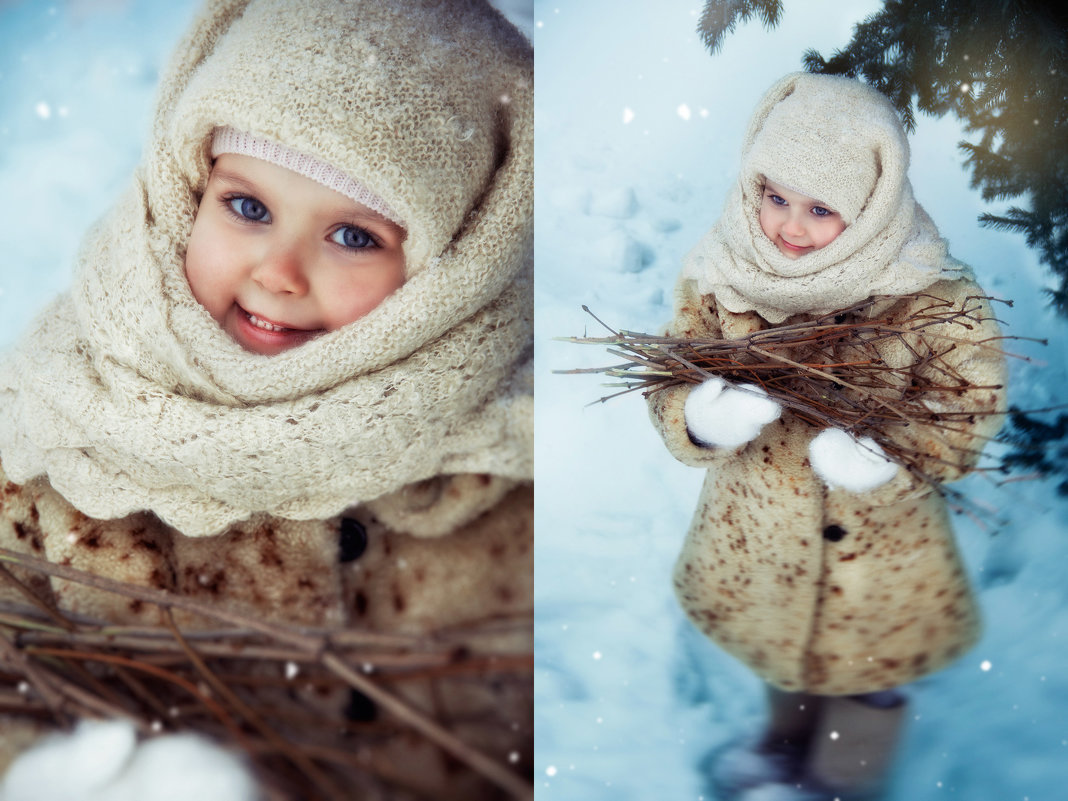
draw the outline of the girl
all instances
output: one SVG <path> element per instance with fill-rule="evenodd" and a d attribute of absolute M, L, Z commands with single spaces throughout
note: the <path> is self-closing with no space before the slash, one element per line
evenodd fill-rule
<path fill-rule="evenodd" d="M 715 780 L 725 798 L 762 797 L 772 784 L 788 798 L 867 798 L 879 793 L 905 706 L 895 688 L 941 667 L 964 652 L 978 636 L 978 614 L 956 551 L 943 500 L 930 484 L 890 462 L 870 439 L 859 441 L 839 430 L 818 431 L 753 387 L 731 387 L 717 377 L 693 389 L 682 385 L 650 395 L 651 417 L 673 455 L 687 464 L 708 469 L 697 511 L 675 570 L 675 587 L 683 608 L 699 628 L 769 682 L 771 719 L 760 742 L 720 764 Z M 775 83 L 760 102 L 746 134 L 740 176 L 728 197 L 723 215 L 686 259 L 676 290 L 672 336 L 683 338 L 740 338 L 766 328 L 803 322 L 876 297 L 860 317 L 904 324 L 941 299 L 955 306 L 982 294 L 964 266 L 952 259 L 930 219 L 914 200 L 906 174 L 909 146 L 890 101 L 864 84 L 845 78 L 794 73 Z M 896 427 L 887 435 L 923 456 L 922 471 L 942 482 L 959 478 L 974 465 L 973 453 L 997 430 L 1004 401 L 1004 361 L 996 351 L 970 346 L 999 333 L 990 319 L 968 328 L 948 323 L 930 327 L 924 337 L 887 339 L 876 346 L 885 365 L 926 375 L 934 337 L 948 333 L 960 341 L 940 363 L 979 390 L 939 394 L 934 411 L 977 411 L 957 433 L 922 425 Z M 991 318 L 985 303 L 969 300 L 978 318 Z"/>
<path fill-rule="evenodd" d="M 53 303 L 0 365 L 0 546 L 140 585 L 163 589 L 272 622 L 422 635 L 498 616 L 520 618 L 531 611 L 532 427 L 531 415 L 532 55 L 528 42 L 484 2 L 210 0 L 183 41 L 162 81 L 145 156 L 126 193 L 83 243 L 73 289 Z M 451 725 L 453 734 L 512 770 L 528 771 L 532 735 L 529 681 L 476 676 L 414 680 L 396 687 L 405 702 Z M 501 792 L 420 739 L 389 727 L 357 743 L 367 766 L 406 788 L 387 790 L 364 771 L 348 770 L 335 777 L 354 798 L 497 798 Z M 79 585 L 20 573 L 46 601 L 64 611 L 112 623 L 160 623 L 159 609 Z M 377 716 L 373 702 L 355 694 L 311 700 L 282 696 L 271 703 L 310 705 L 324 721 L 316 747 L 353 749 L 345 719 L 365 723 Z M 530 629 L 515 626 L 478 645 L 519 653 L 530 649 Z M 186 614 L 183 626 L 208 625 Z"/>

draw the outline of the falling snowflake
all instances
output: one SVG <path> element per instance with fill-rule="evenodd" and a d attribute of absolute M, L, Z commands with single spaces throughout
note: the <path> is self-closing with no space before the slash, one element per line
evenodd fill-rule
<path fill-rule="evenodd" d="M 678 116 L 684 120 L 690 120 L 691 116 L 691 110 L 687 104 L 680 104 L 677 108 L 677 112 Z"/>

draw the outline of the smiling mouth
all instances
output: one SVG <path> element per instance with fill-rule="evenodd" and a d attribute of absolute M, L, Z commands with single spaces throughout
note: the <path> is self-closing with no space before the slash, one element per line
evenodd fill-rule
<path fill-rule="evenodd" d="M 275 333 L 309 333 L 304 329 L 294 328 L 278 324 L 265 319 L 239 306 L 238 306 L 248 323 L 259 330 Z"/>
<path fill-rule="evenodd" d="M 246 313 L 249 321 L 252 325 L 263 330 L 275 332 L 285 332 L 293 329 L 271 323 L 262 319 L 251 313 Z"/>
<path fill-rule="evenodd" d="M 795 252 L 799 252 L 807 250 L 811 246 L 803 246 L 791 244 L 781 237 L 780 238 L 780 242 L 788 249 Z"/>

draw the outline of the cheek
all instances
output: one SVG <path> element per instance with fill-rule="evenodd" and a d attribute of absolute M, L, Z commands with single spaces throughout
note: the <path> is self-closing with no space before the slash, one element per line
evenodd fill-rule
<path fill-rule="evenodd" d="M 327 297 L 328 308 L 324 309 L 324 327 L 328 330 L 335 330 L 359 319 L 371 312 L 404 283 L 404 259 L 400 258 L 388 258 L 372 269 L 363 270 L 357 269 L 338 277 Z"/>
<path fill-rule="evenodd" d="M 817 247 L 823 247 L 831 243 L 835 239 L 845 230 L 846 226 L 844 222 L 839 218 L 820 222 L 818 229 L 815 233 L 814 237 Z"/>
<path fill-rule="evenodd" d="M 759 216 L 759 222 L 762 230 L 767 237 L 774 241 L 776 234 L 777 227 L 775 219 L 775 212 L 766 202 L 761 204 Z"/>
<path fill-rule="evenodd" d="M 187 280 L 195 299 L 218 321 L 230 303 L 226 298 L 228 288 L 228 274 L 215 256 L 221 251 L 209 225 L 195 223 L 187 247 L 184 267 Z"/>

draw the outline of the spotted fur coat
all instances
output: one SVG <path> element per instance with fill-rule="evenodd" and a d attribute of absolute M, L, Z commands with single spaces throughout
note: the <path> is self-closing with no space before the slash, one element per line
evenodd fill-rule
<path fill-rule="evenodd" d="M 769 682 L 785 690 L 834 695 L 863 693 L 897 686 L 942 667 L 968 649 L 978 636 L 980 617 L 956 548 L 943 497 L 904 469 L 886 485 L 861 494 L 826 487 L 809 466 L 808 444 L 819 431 L 786 411 L 754 440 L 736 450 L 699 447 L 688 437 L 683 409 L 689 387 L 679 386 L 650 395 L 650 415 L 672 454 L 686 464 L 708 469 L 695 515 L 675 569 L 675 590 L 687 614 L 701 630 Z M 1001 415 L 978 415 L 965 433 L 946 436 L 920 426 L 898 427 L 888 433 L 928 456 L 923 469 L 943 482 L 960 478 L 975 460 L 962 458 L 950 446 L 979 447 L 1000 426 Z M 700 296 L 691 280 L 680 281 L 672 336 L 738 338 L 770 325 L 755 313 L 734 314 L 717 306 L 714 296 Z M 988 322 L 966 330 L 959 325 L 944 333 L 967 337 L 944 359 L 974 386 L 1004 386 L 1004 360 L 1000 353 L 968 345 L 998 334 L 996 324 Z M 912 366 L 930 343 L 914 337 L 880 344 L 881 357 L 895 368 Z M 997 412 L 1004 409 L 1004 391 L 983 389 L 945 400 L 945 407 Z M 955 304 L 983 292 L 969 280 L 938 282 L 925 292 Z M 879 306 L 877 314 L 904 322 L 932 301 L 904 299 Z M 800 314 L 783 324 L 808 320 Z"/>
<path fill-rule="evenodd" d="M 414 485 L 336 518 L 305 523 L 258 515 L 216 537 L 187 538 L 147 512 L 112 521 L 93 520 L 78 512 L 42 478 L 20 486 L 7 481 L 0 469 L 0 546 L 101 575 L 181 594 L 270 621 L 418 635 L 498 616 L 523 616 L 532 612 L 533 485 L 480 474 L 444 476 Z M 437 719 L 450 721 L 460 737 L 504 763 L 528 772 L 532 754 L 532 685 L 528 675 L 512 680 L 457 678 L 405 682 L 389 688 Z M 416 735 L 374 738 L 373 759 L 404 779 L 418 797 L 477 799 L 503 797 Z M 62 609 L 118 623 L 160 623 L 156 607 L 68 582 L 20 573 L 20 577 Z M 369 699 L 361 698 L 354 713 L 351 695 L 316 699 L 327 733 L 331 716 L 366 719 L 375 715 Z M 29 741 L 10 720 L 0 723 L 0 755 L 8 760 Z M 522 654 L 532 648 L 531 632 L 520 630 L 489 643 L 493 647 Z M 207 624 L 185 614 L 178 622 L 187 628 Z M 0 601 L 17 598 L 13 589 L 0 587 Z M 388 799 L 416 797 L 402 792 Z M 369 801 L 380 796 L 361 793 Z"/>

